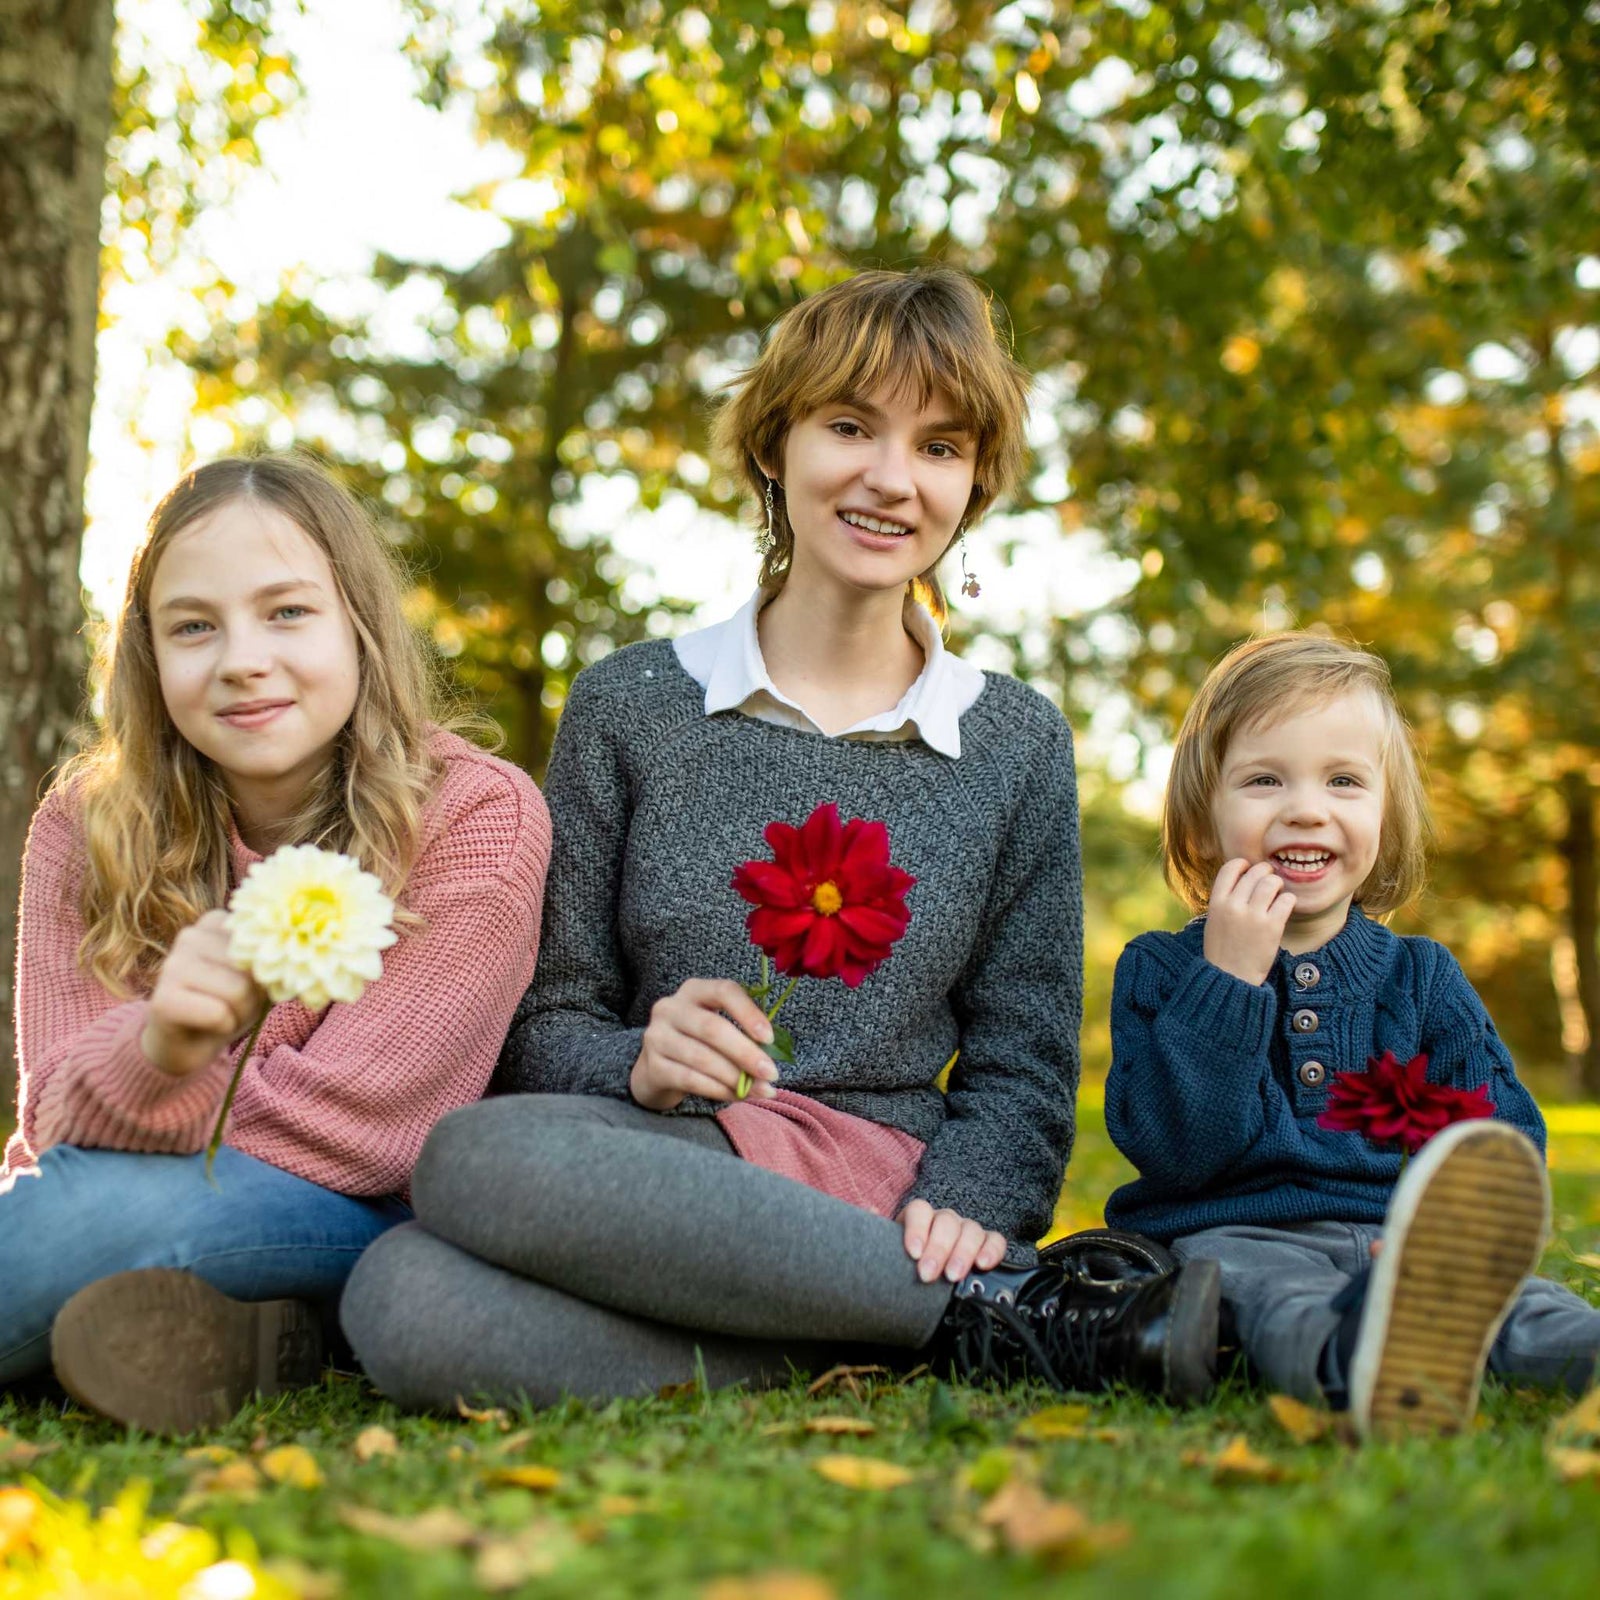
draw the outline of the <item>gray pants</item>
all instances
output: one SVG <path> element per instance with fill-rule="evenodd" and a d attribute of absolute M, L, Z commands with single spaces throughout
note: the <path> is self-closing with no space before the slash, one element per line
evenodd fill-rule
<path fill-rule="evenodd" d="M 1311 1402 L 1324 1398 L 1318 1370 L 1323 1349 L 1342 1318 L 1331 1302 L 1355 1275 L 1371 1264 L 1371 1244 L 1382 1236 L 1382 1226 L 1333 1222 L 1315 1222 L 1283 1227 L 1228 1226 L 1209 1229 L 1174 1240 L 1171 1248 L 1181 1260 L 1214 1259 L 1221 1265 L 1224 1298 L 1233 1310 L 1243 1350 L 1271 1389 Z M 1526 1282 L 1491 1350 L 1487 1369 L 1503 1379 L 1582 1391 L 1594 1377 L 1600 1352 L 1600 1310 L 1559 1284 L 1535 1276 Z"/>
<path fill-rule="evenodd" d="M 451 1113 L 431 1133 L 413 1177 L 412 1199 L 418 1220 L 382 1235 L 357 1263 L 340 1306 L 344 1330 L 371 1379 L 396 1402 L 419 1409 L 450 1409 L 458 1396 L 552 1404 L 566 1395 L 592 1400 L 645 1394 L 703 1373 L 710 1386 L 785 1382 L 791 1369 L 839 1359 L 842 1346 L 919 1348 L 933 1337 L 952 1286 L 919 1281 L 897 1224 L 739 1160 L 711 1118 L 665 1116 L 603 1097 L 526 1095 L 489 1100 Z"/>

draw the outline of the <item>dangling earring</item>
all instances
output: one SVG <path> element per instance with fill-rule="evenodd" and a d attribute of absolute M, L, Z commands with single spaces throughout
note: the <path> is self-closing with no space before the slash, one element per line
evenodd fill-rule
<path fill-rule="evenodd" d="M 772 478 L 766 478 L 765 483 L 764 499 L 765 507 L 765 538 L 769 548 L 775 543 L 774 520 L 774 484 Z"/>
<path fill-rule="evenodd" d="M 964 523 L 959 532 L 960 558 L 963 581 L 960 591 L 968 598 L 977 599 L 981 593 L 981 586 L 978 581 L 969 571 L 967 565 L 967 549 L 965 541 L 965 528 Z"/>

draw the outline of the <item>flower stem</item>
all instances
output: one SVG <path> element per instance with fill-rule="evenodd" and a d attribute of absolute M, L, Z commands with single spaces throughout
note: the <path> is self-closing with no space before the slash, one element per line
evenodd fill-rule
<path fill-rule="evenodd" d="M 773 1020 L 791 995 L 799 981 L 799 975 L 792 978 L 778 999 L 765 1014 L 769 1021 Z M 748 1074 L 741 1070 L 738 1077 L 735 1095 L 736 1100 L 742 1101 L 747 1098 L 753 1086 L 753 1081 Z M 763 987 L 769 986 L 770 972 L 767 959 L 764 955 L 762 961 L 762 973 Z"/>
<path fill-rule="evenodd" d="M 215 1189 L 219 1188 L 213 1176 L 214 1163 L 222 1142 L 226 1123 L 245 1067 L 257 1042 L 270 1007 L 264 1007 L 253 1026 L 246 1042 L 237 1059 L 218 1117 L 207 1146 L 204 1171 L 207 1182 Z"/>
<path fill-rule="evenodd" d="M 800 980 L 798 975 L 792 978 L 775 1004 L 765 1013 L 769 1021 L 773 1020 L 791 995 Z"/>

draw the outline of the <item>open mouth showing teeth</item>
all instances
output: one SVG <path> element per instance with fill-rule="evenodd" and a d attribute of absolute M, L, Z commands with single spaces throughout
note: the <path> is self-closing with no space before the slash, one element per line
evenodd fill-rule
<path fill-rule="evenodd" d="M 1322 867 L 1332 860 L 1331 854 L 1323 852 L 1282 851 L 1275 854 L 1273 859 L 1287 866 L 1309 870 Z"/>
<path fill-rule="evenodd" d="M 910 526 L 849 511 L 841 511 L 839 514 L 842 520 L 850 525 L 873 534 L 883 536 L 907 536 L 914 531 Z"/>

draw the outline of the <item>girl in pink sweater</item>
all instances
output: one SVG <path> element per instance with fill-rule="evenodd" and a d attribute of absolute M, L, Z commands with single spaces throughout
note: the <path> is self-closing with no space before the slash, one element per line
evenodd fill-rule
<path fill-rule="evenodd" d="M 430 721 L 427 658 L 402 613 L 402 587 L 381 532 L 347 491 L 307 458 L 267 456 L 216 461 L 186 476 L 156 510 L 105 658 L 103 723 L 93 747 L 62 770 L 35 816 L 25 855 L 18 962 L 19 1119 L 0 1182 L 0 1387 L 55 1371 L 79 1401 L 144 1427 L 176 1432 L 227 1418 L 251 1393 L 314 1378 L 319 1364 L 319 1305 L 331 1306 L 364 1246 L 404 1217 L 412 1164 L 435 1120 L 484 1092 L 509 1020 L 534 966 L 551 830 L 542 797 L 526 775 Z M 225 900 L 252 862 L 293 841 L 349 853 L 381 878 L 400 908 L 400 940 L 361 999 L 313 1014 L 295 1001 L 272 1006 L 241 1081 L 211 1187 L 201 1157 L 244 1036 L 268 999 L 228 958 Z"/>

